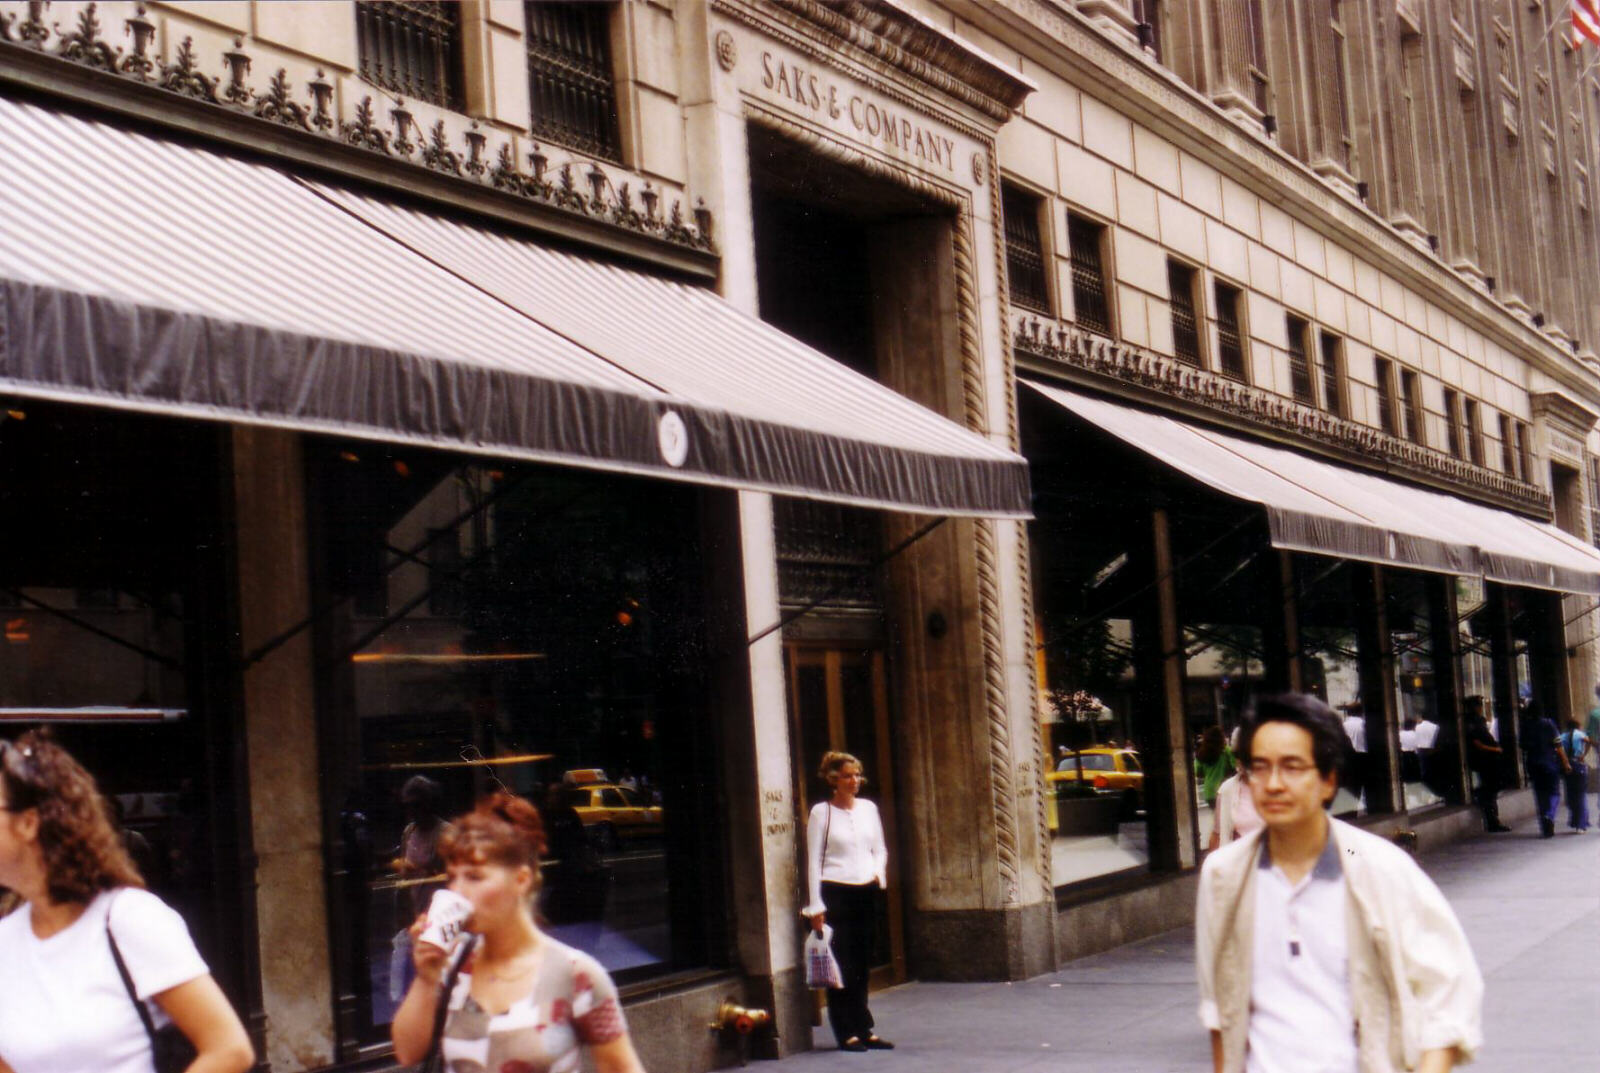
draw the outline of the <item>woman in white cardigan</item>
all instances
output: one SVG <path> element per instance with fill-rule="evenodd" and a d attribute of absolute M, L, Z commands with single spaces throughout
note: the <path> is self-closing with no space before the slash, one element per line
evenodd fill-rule
<path fill-rule="evenodd" d="M 867 999 L 879 901 L 886 886 L 887 849 L 879 813 L 873 802 L 857 796 L 866 781 L 860 761 L 849 753 L 830 751 L 823 756 L 819 774 L 831 786 L 831 798 L 817 803 L 810 812 L 807 829 L 809 903 L 802 912 L 819 932 L 827 922 L 833 929 L 832 945 L 844 986 L 827 992 L 829 1019 L 841 1050 L 856 1052 L 893 1048 L 893 1044 L 875 1034 Z"/>

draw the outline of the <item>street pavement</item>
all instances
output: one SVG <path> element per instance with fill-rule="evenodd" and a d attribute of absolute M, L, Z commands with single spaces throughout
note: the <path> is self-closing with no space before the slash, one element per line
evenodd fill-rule
<path fill-rule="evenodd" d="M 814 1031 L 817 1050 L 784 1060 L 783 1066 L 796 1072 L 877 1069 L 887 1073 L 1005 1073 L 1092 1070 L 1101 1073 L 1210 1073 L 1209 1043 L 1196 1015 L 1191 929 L 1185 928 L 1070 963 L 1059 972 L 1023 982 L 965 984 L 911 983 L 873 995 L 872 1006 L 879 1031 L 899 1045 L 894 1052 L 839 1053 L 826 1025 Z M 1486 980 L 1485 1044 L 1472 1068 L 1483 1073 L 1523 1073 L 1538 1069 L 1600 1070 L 1600 832 L 1567 832 L 1562 814 L 1555 839 L 1541 841 L 1531 820 L 1511 834 L 1474 837 L 1426 856 L 1421 862 L 1448 897 L 1465 927 Z"/>

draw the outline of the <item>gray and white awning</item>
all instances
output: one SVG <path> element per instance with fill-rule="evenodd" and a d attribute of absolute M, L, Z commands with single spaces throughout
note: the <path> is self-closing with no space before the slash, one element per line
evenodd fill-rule
<path fill-rule="evenodd" d="M 854 372 L 702 290 L 315 183 L 270 166 L 18 101 L 0 103 L 0 392 L 202 418 L 260 424 L 568 464 L 915 512 L 1020 517 L 1029 513 L 1028 471 L 1022 457 Z"/>
<path fill-rule="evenodd" d="M 1064 409 L 1165 464 L 1230 497 L 1263 507 L 1272 544 L 1278 548 L 1459 575 L 1479 575 L 1494 581 L 1549 590 L 1600 595 L 1600 552 L 1552 525 L 1437 492 L 1411 486 L 1276 447 L 1039 382 L 1025 381 L 1026 386 Z"/>

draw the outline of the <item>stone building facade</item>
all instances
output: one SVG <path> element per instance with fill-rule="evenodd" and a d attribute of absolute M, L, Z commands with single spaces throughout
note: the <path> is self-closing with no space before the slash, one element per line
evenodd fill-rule
<path fill-rule="evenodd" d="M 1600 77 L 1550 26 L 1557 4 L 1239 0 L 624 0 L 618 3 L 0 3 L 0 101 L 17 133 L 0 152 L 18 234 L 75 258 L 5 254 L 0 493 L 41 521 L 0 577 L 7 633 L 0 709 L 58 722 L 156 847 L 155 885 L 183 909 L 274 1070 L 378 1063 L 407 960 L 401 925 L 437 876 L 426 842 L 434 820 L 498 784 L 539 796 L 552 826 L 544 914 L 614 971 L 649 1068 L 708 1069 L 810 1047 L 810 1003 L 798 970 L 804 825 L 823 748 L 861 755 L 888 824 L 892 868 L 876 979 L 1017 979 L 1184 920 L 1211 819 L 1194 779 L 1197 734 L 1230 728 L 1253 690 L 1314 689 L 1357 721 L 1368 748 L 1342 810 L 1442 840 L 1472 824 L 1458 735 L 1466 696 L 1483 695 L 1510 741 L 1525 703 L 1580 713 L 1594 689 L 1600 312 L 1581 288 L 1598 259 L 1591 196 Z M 728 1000 L 773 1013 L 753 1036 L 706 1030 Z M 1408 718 L 1442 728 L 1425 762 L 1402 746 Z"/>

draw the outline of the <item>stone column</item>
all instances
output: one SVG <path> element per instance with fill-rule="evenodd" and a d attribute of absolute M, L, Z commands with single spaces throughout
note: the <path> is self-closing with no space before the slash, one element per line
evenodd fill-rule
<path fill-rule="evenodd" d="M 1265 653 L 1264 660 L 1268 688 L 1275 690 L 1300 691 L 1303 687 L 1298 617 L 1298 605 L 1294 579 L 1292 553 L 1275 548 L 1267 548 L 1259 562 L 1267 606 L 1267 614 L 1262 624 Z"/>
<path fill-rule="evenodd" d="M 1234 118 L 1258 121 L 1262 113 L 1254 101 L 1255 85 L 1249 70 L 1252 56 L 1250 15 L 1247 0 L 1207 0 L 1211 8 L 1211 24 L 1215 38 L 1210 44 L 1216 59 L 1217 84 L 1210 89 L 1212 101 Z"/>
<path fill-rule="evenodd" d="M 275 1069 L 315 1068 L 334 1061 L 330 957 L 324 868 L 312 646 L 309 631 L 302 631 L 243 671 L 243 706 L 252 802 L 251 822 L 257 859 L 257 905 L 262 994 L 267 1021 L 266 1061 Z M 240 624 L 243 652 L 248 653 L 309 617 L 311 605 L 303 458 L 298 433 L 239 425 L 232 430 Z"/>
<path fill-rule="evenodd" d="M 1141 721 L 1140 745 L 1144 765 L 1149 854 L 1152 870 L 1170 872 L 1196 865 L 1199 825 L 1194 785 L 1194 757 L 1184 709 L 1184 660 L 1168 514 L 1162 505 L 1150 510 L 1146 544 L 1139 557 L 1142 576 L 1150 578 L 1151 587 L 1139 602 L 1134 631 L 1137 718 Z"/>
<path fill-rule="evenodd" d="M 1444 727 L 1452 727 L 1458 745 L 1454 753 L 1448 756 L 1439 752 L 1437 741 L 1434 754 L 1428 759 L 1428 771 L 1436 765 L 1449 765 L 1451 769 L 1444 780 L 1444 785 L 1462 787 L 1461 795 L 1450 803 L 1464 803 L 1467 799 L 1466 788 L 1470 786 L 1465 768 L 1464 734 L 1460 652 L 1457 624 L 1458 616 L 1455 580 L 1452 576 L 1429 574 L 1427 583 L 1430 629 L 1433 638 L 1432 651 L 1437 717 L 1442 739 Z"/>

